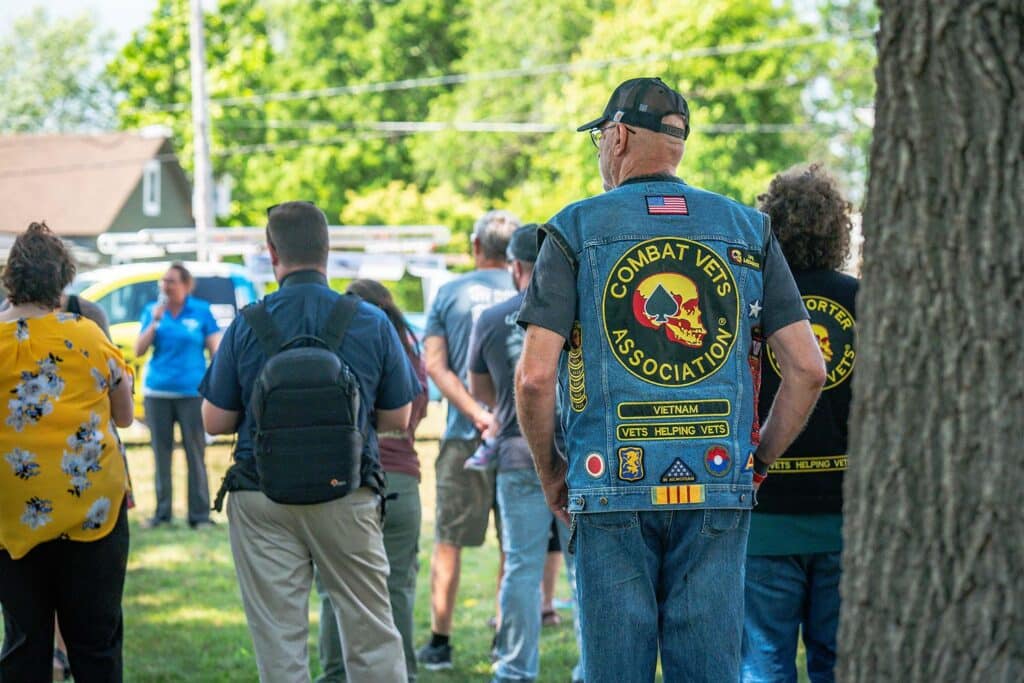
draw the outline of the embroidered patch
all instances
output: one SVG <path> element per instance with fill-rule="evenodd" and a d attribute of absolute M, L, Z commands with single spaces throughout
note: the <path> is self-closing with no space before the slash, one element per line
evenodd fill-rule
<path fill-rule="evenodd" d="M 726 476 L 731 469 L 732 461 L 726 448 L 720 445 L 714 445 L 707 450 L 704 460 L 706 469 L 712 476 L 721 477 Z"/>
<path fill-rule="evenodd" d="M 695 399 L 697 400 L 638 402 L 622 402 L 617 405 L 617 413 L 619 418 L 624 420 L 637 419 L 660 419 L 717 416 L 727 416 L 731 414 L 731 408 L 729 399 Z"/>
<path fill-rule="evenodd" d="M 728 421 L 721 420 L 679 423 L 661 423 L 619 424 L 616 428 L 616 437 L 621 441 L 643 441 L 689 439 L 704 439 L 718 437 L 728 437 L 730 433 Z"/>
<path fill-rule="evenodd" d="M 642 480 L 645 476 L 644 465 L 644 452 L 642 448 L 638 447 L 629 446 L 618 448 L 619 468 L 618 475 L 621 480 L 630 482 Z"/>
<path fill-rule="evenodd" d="M 648 214 L 653 215 L 688 215 L 688 207 L 684 196 L 663 196 L 645 196 Z"/>
<path fill-rule="evenodd" d="M 703 503 L 705 499 L 704 485 L 700 484 L 689 484 L 691 485 L 668 486 L 659 486 L 651 488 L 651 501 L 653 505 L 665 505 L 698 504 Z"/>
<path fill-rule="evenodd" d="M 747 461 L 744 470 L 747 471 L 754 469 L 754 453 L 749 453 Z"/>
<path fill-rule="evenodd" d="M 693 472 L 681 459 L 677 457 L 666 471 L 662 475 L 660 481 L 663 483 L 683 483 L 696 481 L 696 476 Z"/>
<path fill-rule="evenodd" d="M 603 457 L 597 453 L 590 453 L 585 460 L 585 467 L 587 472 L 591 477 L 598 478 L 602 477 L 605 472 L 605 462 Z"/>
<path fill-rule="evenodd" d="M 814 294 L 801 297 L 809 314 L 812 330 L 826 365 L 827 379 L 823 391 L 833 388 L 844 382 L 851 376 L 856 356 L 854 347 L 855 339 L 855 321 L 852 315 L 840 304 L 830 299 Z M 767 353 L 770 365 L 776 374 L 780 373 L 778 362 L 770 346 Z"/>
<path fill-rule="evenodd" d="M 567 364 L 569 380 L 568 384 L 571 408 L 575 412 L 581 412 L 587 407 L 587 400 L 585 382 L 585 376 L 582 351 L 582 329 L 579 321 L 575 321 L 570 336 L 570 345 Z"/>
<path fill-rule="evenodd" d="M 761 305 L 760 300 L 756 300 L 748 304 L 748 317 L 755 319 L 759 317 L 760 313 L 763 309 Z"/>
<path fill-rule="evenodd" d="M 727 363 L 738 334 L 740 302 L 735 278 L 725 259 L 707 245 L 678 237 L 661 237 L 639 242 L 626 251 L 609 271 L 602 302 L 605 331 L 613 355 L 622 367 L 641 380 L 664 387 L 679 387 L 693 385 L 711 376 Z"/>
<path fill-rule="evenodd" d="M 754 251 L 737 248 L 730 248 L 728 251 L 729 260 L 736 265 L 749 268 L 756 270 L 761 270 L 761 261 L 760 254 Z"/>

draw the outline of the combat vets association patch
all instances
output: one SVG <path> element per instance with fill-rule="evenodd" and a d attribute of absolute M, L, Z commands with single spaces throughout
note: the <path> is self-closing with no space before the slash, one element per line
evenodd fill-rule
<path fill-rule="evenodd" d="M 695 384 L 712 375 L 726 363 L 736 341 L 740 311 L 740 298 L 732 270 L 724 259 L 707 245 L 677 237 L 661 237 L 638 243 L 623 254 L 612 268 L 605 285 L 602 303 L 607 338 L 615 358 L 626 370 L 641 380 L 664 387 L 680 387 Z"/>
<path fill-rule="evenodd" d="M 619 468 L 618 476 L 621 480 L 629 482 L 639 481 L 644 478 L 645 474 L 644 467 L 644 453 L 643 449 L 639 447 L 630 446 L 618 448 Z"/>
<path fill-rule="evenodd" d="M 693 472 L 681 459 L 677 457 L 666 471 L 662 475 L 660 479 L 661 483 L 684 483 L 696 481 L 696 476 Z"/>
<path fill-rule="evenodd" d="M 712 476 L 719 477 L 727 476 L 732 466 L 732 460 L 726 448 L 720 445 L 714 445 L 708 449 L 705 455 L 705 467 Z"/>
<path fill-rule="evenodd" d="M 814 295 L 808 295 L 802 297 L 810 317 L 811 327 L 826 365 L 827 377 L 823 391 L 831 389 L 846 381 L 850 376 L 854 366 L 856 355 L 854 347 L 855 339 L 855 320 L 848 310 L 838 303 L 825 297 Z M 780 374 L 779 364 L 769 345 L 767 355 L 771 366 L 776 374 Z"/>

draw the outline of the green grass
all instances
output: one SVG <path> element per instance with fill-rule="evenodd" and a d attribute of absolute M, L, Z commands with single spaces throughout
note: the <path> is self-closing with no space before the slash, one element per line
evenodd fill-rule
<path fill-rule="evenodd" d="M 151 514 L 154 506 L 152 454 L 147 445 L 130 446 L 128 455 L 138 506 L 130 512 L 131 549 L 123 604 L 125 617 L 125 680 L 131 682 L 181 681 L 196 682 L 255 681 L 258 677 L 229 547 L 226 518 L 214 512 L 215 527 L 193 531 L 184 523 L 185 463 L 180 449 L 176 451 L 173 466 L 176 527 L 145 530 L 139 524 Z M 454 670 L 435 673 L 420 671 L 420 681 L 454 683 L 486 680 L 490 672 L 489 650 L 493 633 L 485 623 L 494 614 L 498 549 L 492 533 L 482 548 L 464 550 L 462 579 L 453 632 Z M 432 467 L 438 447 L 436 439 L 417 442 L 424 469 L 421 490 L 425 515 L 420 545 L 415 628 L 417 646 L 429 637 L 429 561 L 432 544 L 434 482 Z M 541 669 L 538 681 L 565 683 L 577 656 L 569 611 L 564 610 L 562 626 L 543 629 L 541 641 Z M 230 446 L 220 443 L 206 450 L 212 496 L 230 460 Z M 315 678 L 320 669 L 316 656 L 318 606 L 314 590 L 310 602 L 310 669 Z M 564 572 L 555 594 L 557 598 L 569 598 Z"/>

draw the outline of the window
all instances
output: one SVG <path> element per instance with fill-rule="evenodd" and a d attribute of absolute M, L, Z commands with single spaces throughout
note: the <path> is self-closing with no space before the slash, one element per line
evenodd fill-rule
<path fill-rule="evenodd" d="M 154 159 L 147 162 L 144 168 L 143 174 L 142 193 L 142 211 L 145 216 L 159 216 L 161 211 L 161 198 L 160 194 L 161 176 L 161 161 Z"/>
<path fill-rule="evenodd" d="M 139 321 L 142 312 L 147 304 L 156 300 L 158 293 L 158 286 L 155 280 L 134 283 L 121 287 L 100 298 L 96 303 L 104 310 L 111 326 L 122 323 Z"/>

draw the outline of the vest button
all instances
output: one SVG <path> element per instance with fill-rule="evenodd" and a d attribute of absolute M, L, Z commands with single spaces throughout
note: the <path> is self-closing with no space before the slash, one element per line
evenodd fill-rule
<path fill-rule="evenodd" d="M 739 499 L 741 503 L 744 502 L 746 497 L 745 494 L 740 494 Z"/>
<path fill-rule="evenodd" d="M 608 499 L 605 497 L 601 497 L 599 500 L 600 504 L 605 505 L 609 504 L 608 503 Z"/>

